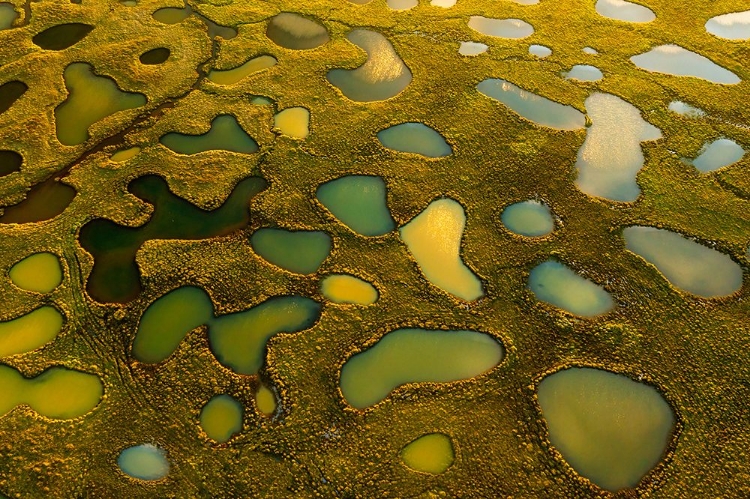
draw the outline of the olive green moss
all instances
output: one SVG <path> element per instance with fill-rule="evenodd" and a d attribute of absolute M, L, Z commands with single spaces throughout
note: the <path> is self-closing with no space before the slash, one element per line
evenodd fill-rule
<path fill-rule="evenodd" d="M 702 26 L 712 16 L 746 8 L 745 0 L 648 1 L 658 19 L 642 26 L 609 20 L 596 14 L 593 0 L 543 0 L 533 7 L 502 0 L 461 0 L 451 9 L 432 8 L 426 0 L 408 12 L 393 12 L 380 0 L 361 6 L 345 0 L 193 0 L 194 10 L 219 24 L 238 28 L 238 37 L 212 42 L 196 15 L 174 25 L 159 24 L 150 14 L 161 7 L 182 7 L 182 0 L 138 0 L 138 7 L 125 7 L 116 0 L 13 2 L 20 14 L 15 27 L 0 32 L 1 81 L 23 80 L 30 90 L 0 117 L 0 144 L 25 156 L 21 171 L 2 178 L 0 201 L 5 207 L 23 200 L 29 188 L 59 171 L 79 193 L 65 212 L 48 222 L 0 226 L 0 273 L 31 252 L 50 251 L 64 258 L 65 281 L 49 295 L 27 294 L 1 278 L 2 320 L 53 302 L 67 319 L 56 341 L 34 352 L 0 359 L 30 377 L 56 364 L 100 375 L 105 387 L 104 401 L 90 413 L 73 421 L 51 421 L 21 407 L 0 419 L 0 492 L 9 497 L 590 497 L 608 495 L 578 476 L 551 446 L 535 396 L 536 385 L 545 374 L 569 365 L 598 366 L 655 384 L 674 409 L 678 423 L 667 457 L 632 493 L 651 498 L 750 496 L 748 405 L 750 398 L 750 291 L 746 251 L 750 238 L 750 155 L 729 169 L 702 175 L 678 159 L 695 156 L 705 141 L 725 135 L 750 150 L 750 46 L 709 36 Z M 156 297 L 183 284 L 205 287 L 220 314 L 242 310 L 282 293 L 319 299 L 320 275 L 349 272 L 371 281 L 380 291 L 380 301 L 369 307 L 325 305 L 320 322 L 308 331 L 273 336 L 260 377 L 235 375 L 214 360 L 204 330 L 193 331 L 168 360 L 155 366 L 138 363 L 129 355 L 139 317 Z M 127 192 L 128 182 L 147 173 L 165 177 L 173 193 L 207 210 L 220 206 L 241 179 L 260 174 L 270 186 L 251 201 L 249 227 L 210 241 L 148 241 L 137 253 L 143 295 L 126 305 L 98 305 L 84 293 L 93 260 L 77 241 L 79 227 L 97 217 L 136 227 L 146 223 L 152 207 Z M 594 90 L 615 94 L 636 105 L 665 138 L 644 145 L 646 162 L 637 179 L 644 194 L 632 205 L 589 198 L 575 188 L 575 158 L 586 131 L 562 132 L 536 127 L 475 90 L 476 83 L 490 77 L 501 78 L 582 111 L 585 97 Z M 428 283 L 395 232 L 376 238 L 357 237 L 314 199 L 318 185 L 346 174 L 380 175 L 388 186 L 388 204 L 398 225 L 408 222 L 437 197 L 449 196 L 464 205 L 468 219 L 462 247 L 463 259 L 483 281 L 488 296 L 469 306 Z M 405 386 L 365 413 L 347 407 L 338 388 L 339 369 L 348 358 L 400 327 L 473 329 L 491 334 L 506 345 L 507 357 L 499 367 L 476 379 L 450 384 Z M 745 267 L 744 288 L 734 297 L 706 301 L 679 292 L 642 259 L 624 249 L 621 228 L 635 224 L 665 227 L 714 244 Z M 74 61 L 92 64 L 96 74 L 113 77 L 122 90 L 146 94 L 147 106 L 114 114 L 91 126 L 86 143 L 66 148 L 55 139 L 54 108 L 67 98 L 62 71 Z M 388 37 L 415 77 L 409 86 L 392 100 L 372 103 L 352 103 L 324 79 L 328 69 L 359 67 L 366 55 L 345 38 L 356 26 L 375 30 Z M 526 286 L 530 269 L 552 256 L 606 288 L 619 304 L 613 312 L 594 319 L 582 320 L 537 301 Z M 252 252 L 249 235 L 264 225 L 329 232 L 334 250 L 315 275 L 301 276 L 279 270 Z M 744 80 L 733 87 L 637 70 L 628 57 L 664 43 L 676 43 L 707 56 Z M 180 157 L 158 143 L 166 132 L 204 134 L 218 114 L 232 114 L 259 145 L 259 153 L 246 155 L 222 151 Z M 420 121 L 441 132 L 455 153 L 446 159 L 426 160 L 382 148 L 375 135 L 379 130 L 404 121 Z M 298 52 L 277 46 L 265 36 L 266 20 L 284 10 L 315 18 L 327 28 L 332 39 L 320 48 Z M 499 218 L 503 206 L 532 197 L 543 199 L 561 219 L 554 233 L 531 243 L 504 231 Z M 455 446 L 456 464 L 435 478 L 412 472 L 399 461 L 399 449 L 424 433 L 448 433 Z M 199 428 L 200 408 L 217 393 L 229 393 L 246 407 L 243 431 L 228 444 L 215 445 Z M 140 483 L 119 472 L 115 460 L 121 449 L 148 441 L 164 448 L 172 465 L 169 477 L 154 483 Z M 483 37 L 466 26 L 470 15 L 522 19 L 534 25 L 535 34 L 524 41 Z M 60 23 L 84 23 L 97 27 L 81 41 L 63 51 L 43 51 L 32 43 L 32 36 Z M 300 105 L 311 111 L 311 135 L 301 142 L 272 134 L 274 111 Z M 263 53 L 277 57 L 278 64 L 226 87 L 204 79 L 208 68 L 229 69 Z M 277 416 L 268 419 L 255 409 L 254 394 L 261 380 L 277 388 L 282 402 Z M 606 74 L 600 83 L 565 81 L 560 73 L 578 63 L 593 63 Z M 687 119 L 666 110 L 674 98 L 706 110 L 708 119 Z M 472 59 L 458 56 L 459 39 L 488 43 L 490 51 Z M 162 65 L 141 66 L 139 55 L 162 46 L 172 54 Z M 124 164 L 107 160 L 114 151 L 137 145 L 144 150 Z M 528 54 L 529 42 L 550 46 L 554 53 L 542 61 Z M 250 103 L 257 94 L 274 100 L 272 107 Z M 595 57 L 581 53 L 584 45 L 600 51 Z"/>

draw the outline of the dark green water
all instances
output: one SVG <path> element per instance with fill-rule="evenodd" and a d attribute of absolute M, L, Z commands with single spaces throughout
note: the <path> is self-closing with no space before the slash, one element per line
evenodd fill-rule
<path fill-rule="evenodd" d="M 79 237 L 82 246 L 93 255 L 95 262 L 87 284 L 89 296 L 100 302 L 128 302 L 138 295 L 141 288 L 138 268 L 135 263 L 135 255 L 143 243 L 151 239 L 201 239 L 226 235 L 247 225 L 249 221 L 248 207 L 250 199 L 266 187 L 266 182 L 260 177 L 250 177 L 239 182 L 222 206 L 212 211 L 205 211 L 171 193 L 167 184 L 161 177 L 151 175 L 138 178 L 130 183 L 129 191 L 155 207 L 149 222 L 136 228 L 122 226 L 108 220 L 98 219 L 88 223 L 81 229 Z"/>

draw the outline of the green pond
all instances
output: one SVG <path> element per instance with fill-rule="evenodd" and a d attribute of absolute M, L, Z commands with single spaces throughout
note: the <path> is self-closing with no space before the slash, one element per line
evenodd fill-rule
<path fill-rule="evenodd" d="M 549 430 L 550 440 L 568 463 L 579 473 L 601 487 L 613 491 L 636 486 L 642 477 L 660 461 L 669 443 L 675 423 L 675 415 L 661 394 L 651 386 L 634 381 L 623 375 L 591 368 L 570 368 L 555 373 L 542 380 L 538 387 L 538 401 Z"/>
<path fill-rule="evenodd" d="M 143 106 L 147 103 L 147 99 L 143 94 L 122 91 L 112 78 L 95 74 L 92 64 L 76 62 L 66 68 L 64 74 L 65 84 L 69 94 L 67 99 L 55 109 L 55 119 L 58 139 L 63 145 L 73 146 L 83 143 L 90 138 L 89 128 L 99 121 L 115 113 Z"/>
<path fill-rule="evenodd" d="M 212 398 L 202 407 L 200 415 L 200 424 L 203 430 L 209 438 L 219 443 L 223 443 L 227 441 L 234 435 L 240 432 L 242 428 L 243 408 L 241 404 L 234 398 L 228 395 L 222 394 Z"/>
<path fill-rule="evenodd" d="M 305 274 L 311 274 L 317 271 L 332 249 L 332 241 L 330 236 L 320 231 L 291 231 L 274 228 L 263 228 L 252 234 L 251 241 L 252 247 L 257 254 L 270 263 L 290 272 Z"/>
<path fill-rule="evenodd" d="M 428 473 L 437 475 L 443 473 L 453 464 L 455 457 L 454 447 L 449 436 L 439 433 L 432 433 L 420 437 L 406 445 L 400 452 L 401 459 L 407 467 L 419 472 Z"/>
<path fill-rule="evenodd" d="M 58 310 L 51 306 L 43 306 L 26 314 L 4 322 L 0 322 L 0 358 L 12 355 L 26 353 L 36 349 L 54 340 L 63 327 L 64 317 Z"/>
<path fill-rule="evenodd" d="M 203 134 L 196 135 L 173 132 L 167 134 L 160 138 L 161 143 L 178 154 L 191 155 L 213 150 L 223 150 L 240 153 L 249 154 L 257 152 L 258 148 L 257 144 L 242 128 L 237 121 L 237 118 L 231 115 L 219 115 L 212 120 L 209 131 Z"/>
<path fill-rule="evenodd" d="M 530 271 L 528 283 L 529 288 L 538 299 L 573 314 L 585 317 L 593 317 L 607 312 L 613 309 L 615 305 L 614 301 L 610 294 L 597 284 L 581 276 L 562 263 L 553 260 L 549 260 L 540 264 Z"/>
<path fill-rule="evenodd" d="M 353 231 L 365 236 L 380 236 L 392 231 L 396 227 L 387 205 L 387 192 L 385 183 L 382 178 L 374 176 L 351 175 L 332 180 L 319 186 L 316 193 L 318 200 L 338 219 Z"/>
<path fill-rule="evenodd" d="M 473 331 L 452 331 L 413 329 L 400 329 L 387 334 L 373 346 L 349 359 L 342 368 L 340 383 L 341 391 L 348 404 L 359 409 L 370 407 L 385 399 L 393 390 L 404 384 L 429 382 L 443 383 L 468 379 L 481 375 L 498 365 L 504 357 L 503 345 L 489 335 Z"/>
<path fill-rule="evenodd" d="M 154 209 L 148 221 L 140 227 L 126 227 L 105 219 L 96 219 L 82 226 L 79 237 L 81 244 L 94 258 L 94 266 L 88 280 L 87 289 L 92 298 L 102 302 L 126 302 L 135 298 L 141 290 L 139 272 L 135 262 L 137 250 L 149 239 L 201 239 L 229 234 L 245 226 L 249 220 L 248 204 L 250 199 L 266 187 L 265 181 L 257 177 L 249 177 L 238 183 L 230 195 L 220 207 L 212 211 L 206 211 L 173 194 L 164 180 L 154 175 L 137 178 L 130 183 L 129 190 L 138 197 L 153 205 Z"/>
<path fill-rule="evenodd" d="M 61 367 L 52 367 L 31 378 L 24 377 L 20 372 L 8 366 L 0 365 L 0 382 L 4 388 L 0 400 L 0 417 L 5 415 L 19 405 L 28 405 L 34 412 L 51 419 L 71 419 L 80 417 L 90 412 L 99 404 L 104 392 L 102 383 L 98 377 L 94 375 Z"/>
<path fill-rule="evenodd" d="M 152 302 L 141 317 L 132 348 L 133 355 L 141 362 L 152 364 L 164 361 L 174 352 L 187 334 L 200 326 L 207 326 L 211 350 L 222 364 L 240 374 L 256 374 L 261 367 L 266 344 L 271 337 L 280 332 L 295 332 L 310 328 L 319 319 L 321 306 L 311 299 L 297 296 L 281 296 L 272 298 L 243 311 L 215 317 L 213 303 L 205 291 L 198 287 L 187 286 L 171 291 Z"/>

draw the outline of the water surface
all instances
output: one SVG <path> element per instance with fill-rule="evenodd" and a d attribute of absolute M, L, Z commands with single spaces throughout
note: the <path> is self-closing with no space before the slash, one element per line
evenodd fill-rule
<path fill-rule="evenodd" d="M 732 85 L 741 82 L 740 78 L 730 71 L 718 65 L 705 57 L 674 44 L 669 44 L 656 47 L 645 53 L 633 56 L 629 59 L 639 68 L 649 71 L 678 76 L 689 76 L 703 79 L 718 84 Z"/>
<path fill-rule="evenodd" d="M 43 306 L 22 316 L 0 323 L 0 357 L 3 357 L 30 352 L 54 340 L 62 329 L 64 318 L 58 310 L 51 306 Z"/>
<path fill-rule="evenodd" d="M 283 12 L 271 18 L 268 24 L 266 34 L 275 44 L 288 49 L 297 50 L 301 50 L 312 49 L 323 45 L 329 41 L 329 36 L 326 28 L 314 20 L 307 18 L 295 13 Z"/>
<path fill-rule="evenodd" d="M 378 32 L 361 29 L 356 29 L 347 34 L 347 39 L 367 52 L 367 59 L 363 65 L 355 69 L 334 69 L 329 71 L 327 75 L 328 81 L 339 89 L 349 99 L 359 102 L 368 102 L 384 100 L 394 97 L 403 91 L 413 78 L 411 72 L 398 55 L 390 41 Z"/>
<path fill-rule="evenodd" d="M 222 85 L 233 85 L 249 75 L 274 66 L 277 64 L 277 59 L 269 55 L 262 55 L 250 59 L 241 65 L 231 69 L 225 70 L 211 69 L 208 74 L 208 79 L 215 83 Z"/>
<path fill-rule="evenodd" d="M 466 56 L 475 56 L 483 53 L 487 51 L 488 47 L 486 44 L 476 42 L 466 41 L 461 41 L 459 49 L 459 54 Z"/>
<path fill-rule="evenodd" d="M 466 216 L 463 208 L 457 201 L 446 198 L 434 201 L 408 223 L 399 229 L 399 234 L 427 279 L 433 284 L 447 292 L 467 301 L 477 300 L 485 294 L 481 280 L 465 264 L 461 258 L 461 241 L 466 222 Z"/>
<path fill-rule="evenodd" d="M 185 286 L 169 292 L 157 299 L 149 306 L 141 317 L 132 349 L 133 356 L 139 361 L 151 364 L 164 361 L 175 351 L 187 333 L 201 326 L 207 326 L 210 348 L 220 363 L 239 374 L 251 375 L 257 373 L 263 362 L 266 344 L 273 335 L 282 332 L 288 333 L 301 331 L 312 327 L 320 317 L 321 305 L 308 298 L 297 296 L 281 296 L 273 297 L 257 305 L 241 311 L 215 317 L 213 304 L 207 293 L 199 287 Z"/>
<path fill-rule="evenodd" d="M 72 23 L 53 26 L 37 34 L 32 38 L 32 42 L 41 48 L 47 50 L 63 50 L 76 44 L 89 34 L 94 28 L 94 26 L 80 23 Z"/>
<path fill-rule="evenodd" d="M 208 132 L 198 135 L 194 135 L 171 132 L 166 134 L 159 139 L 162 144 L 178 154 L 190 155 L 213 150 L 223 150 L 246 154 L 258 152 L 258 146 L 254 139 L 248 135 L 238 122 L 235 116 L 227 114 L 223 114 L 215 117 L 212 121 Z"/>
<path fill-rule="evenodd" d="M 115 152 L 110 158 L 111 161 L 116 162 L 125 162 L 131 159 L 137 155 L 141 152 L 141 148 L 136 146 L 137 147 L 133 147 Z"/>
<path fill-rule="evenodd" d="M 548 47 L 541 45 L 533 44 L 529 46 L 529 53 L 538 57 L 543 58 L 547 57 L 552 54 L 552 50 Z"/>
<path fill-rule="evenodd" d="M 603 77 L 603 72 L 594 66 L 588 65 L 575 65 L 565 75 L 566 79 L 573 79 L 586 82 L 592 82 L 601 80 Z"/>
<path fill-rule="evenodd" d="M 734 141 L 730 139 L 723 138 L 704 145 L 700 155 L 691 162 L 699 171 L 704 173 L 713 171 L 733 164 L 741 160 L 745 153 L 744 149 Z"/>
<path fill-rule="evenodd" d="M 200 425 L 209 438 L 219 443 L 227 442 L 233 436 L 242 430 L 242 422 L 244 409 L 238 400 L 229 395 L 221 394 L 213 397 L 203 407 L 200 414 Z"/>
<path fill-rule="evenodd" d="M 393 10 L 400 11 L 408 10 L 418 5 L 418 0 L 387 0 L 387 6 Z"/>
<path fill-rule="evenodd" d="M 0 3 L 0 30 L 10 29 L 12 26 L 14 21 L 18 18 L 18 14 L 15 10 L 13 4 L 9 3 Z"/>
<path fill-rule="evenodd" d="M 479 92 L 491 98 L 499 101 L 520 116 L 538 125 L 563 130 L 575 130 L 584 128 L 586 121 L 585 115 L 571 106 L 561 104 L 546 98 L 524 90 L 506 80 L 490 78 L 480 82 L 477 86 Z"/>
<path fill-rule="evenodd" d="M 276 412 L 278 404 L 275 392 L 270 388 L 260 383 L 255 396 L 256 407 L 260 413 L 266 416 L 271 416 Z"/>
<path fill-rule="evenodd" d="M 431 433 L 420 437 L 406 445 L 400 452 L 400 457 L 406 466 L 415 471 L 437 475 L 445 472 L 453 463 L 455 459 L 455 455 L 453 445 L 451 439 L 447 435 L 440 433 Z"/>
<path fill-rule="evenodd" d="M 87 282 L 87 291 L 92 298 L 100 302 L 129 302 L 140 293 L 140 274 L 135 262 L 135 256 L 138 250 L 148 239 L 204 239 L 226 235 L 246 226 L 249 221 L 249 201 L 266 187 L 266 182 L 258 177 L 249 177 L 239 182 L 224 203 L 213 211 L 205 211 L 172 193 L 164 179 L 153 174 L 132 180 L 128 187 L 129 191 L 155 207 L 149 220 L 141 227 L 127 227 L 105 219 L 95 219 L 82 227 L 79 234 L 80 244 L 94 257 L 94 265 Z"/>
<path fill-rule="evenodd" d="M 647 23 L 652 21 L 657 18 L 653 11 L 642 5 L 624 0 L 597 0 L 595 7 L 597 12 L 604 17 L 616 20 L 635 23 Z"/>
<path fill-rule="evenodd" d="M 486 372 L 498 365 L 504 356 L 504 350 L 501 344 L 489 335 L 473 331 L 456 331 L 413 329 L 399 329 L 385 335 L 373 346 L 349 359 L 341 369 L 340 388 L 348 404 L 356 408 L 361 409 L 374 405 L 386 398 L 395 388 L 408 383 L 433 382 L 448 382 L 469 379 Z"/>
<path fill-rule="evenodd" d="M 606 313 L 615 307 L 614 299 L 602 287 L 579 275 L 573 270 L 561 263 L 554 260 L 547 260 L 533 269 L 530 274 L 528 284 L 529 288 L 539 300 L 581 317 L 593 317 Z"/>
<path fill-rule="evenodd" d="M 378 298 L 378 292 L 374 286 L 368 282 L 353 276 L 344 274 L 331 274 L 322 279 L 321 284 L 321 292 L 323 296 L 335 303 L 346 303 L 364 305 L 369 305 L 375 303 Z"/>
<path fill-rule="evenodd" d="M 325 183 L 320 185 L 316 192 L 317 199 L 338 219 L 353 231 L 365 236 L 379 236 L 390 232 L 396 227 L 387 205 L 387 192 L 385 183 L 381 177 L 361 175 L 349 175 Z"/>
<path fill-rule="evenodd" d="M 584 143 L 578 152 L 576 163 L 577 172 L 576 185 L 582 192 L 590 195 L 622 202 L 631 202 L 636 200 L 641 192 L 635 177 L 644 164 L 644 157 L 640 142 L 658 139 L 662 137 L 660 130 L 644 120 L 639 110 L 629 103 L 613 95 L 600 93 L 595 93 L 586 99 L 585 105 L 592 123 L 588 129 Z"/>
<path fill-rule="evenodd" d="M 54 176 L 49 179 L 32 187 L 28 193 L 26 199 L 17 204 L 3 208 L 4 212 L 0 217 L 0 223 L 4 224 L 13 223 L 28 223 L 49 220 L 61 214 L 70 204 L 77 194 L 75 189 L 59 181 Z"/>
<path fill-rule="evenodd" d="M 452 149 L 440 133 L 425 124 L 416 122 L 409 122 L 395 125 L 380 131 L 377 134 L 378 139 L 382 145 L 390 149 L 398 151 L 417 154 L 431 158 L 438 158 L 448 156 L 452 154 Z"/>
<path fill-rule="evenodd" d="M 152 302 L 141 316 L 132 348 L 132 354 L 137 360 L 147 363 L 158 363 L 169 357 L 176 349 L 187 333 L 198 327 L 211 321 L 214 309 L 211 299 L 202 289 L 191 286 L 185 286 L 169 292 Z"/>
<path fill-rule="evenodd" d="M 54 254 L 47 252 L 39 252 L 31 255 L 14 264 L 9 271 L 9 277 L 14 284 L 24 290 L 42 293 L 48 293 L 52 291 L 61 284 L 63 277 L 63 270 L 61 266 L 59 258 Z"/>
<path fill-rule="evenodd" d="M 707 32 L 724 39 L 735 40 L 746 40 L 750 39 L 750 10 L 730 13 L 713 17 L 706 22 L 705 27 Z"/>
<path fill-rule="evenodd" d="M 124 449 L 118 456 L 117 463 L 120 469 L 126 474 L 134 478 L 147 481 L 159 480 L 167 476 L 169 472 L 170 466 L 164 450 L 152 444 L 142 444 Z"/>
<path fill-rule="evenodd" d="M 644 475 L 658 464 L 667 448 L 675 422 L 675 417 L 669 405 L 656 389 L 619 374 L 592 368 L 569 368 L 545 377 L 538 387 L 538 400 L 548 426 L 550 441 L 568 463 L 580 474 L 602 488 L 613 491 L 636 486 Z"/>
<path fill-rule="evenodd" d="M 627 249 L 639 255 L 658 269 L 670 283 L 679 289 L 706 298 L 728 296 L 740 290 L 743 276 L 742 268 L 727 255 L 702 245 L 679 234 L 668 230 L 642 226 L 634 226 L 624 229 L 623 233 Z"/>
<path fill-rule="evenodd" d="M 4 387 L 0 393 L 0 417 L 5 415 L 17 406 L 24 404 L 39 414 L 52 419 L 73 419 L 87 414 L 99 404 L 104 392 L 102 383 L 97 376 L 90 374 L 57 366 L 49 368 L 35 377 L 27 378 L 14 368 L 4 365 L 0 365 L 0 386 Z"/>
<path fill-rule="evenodd" d="M 6 111 L 28 90 L 28 86 L 24 82 L 13 80 L 0 85 L 0 114 Z"/>
<path fill-rule="evenodd" d="M 501 19 L 489 18 L 481 16 L 471 16 L 468 23 L 469 27 L 485 35 L 511 39 L 521 39 L 530 36 L 534 33 L 533 27 L 528 23 L 519 19 Z"/>
<path fill-rule="evenodd" d="M 147 101 L 146 96 L 142 94 L 122 91 L 112 78 L 94 74 L 92 65 L 78 62 L 68 65 L 64 72 L 64 78 L 69 97 L 55 109 L 55 117 L 57 138 L 62 144 L 71 146 L 80 144 L 89 139 L 89 128 L 95 123 L 117 112 L 135 108 L 145 105 Z"/>
<path fill-rule="evenodd" d="M 14 151 L 8 150 L 0 150 L 0 177 L 16 172 L 20 171 L 23 164 L 23 156 Z"/>
<path fill-rule="evenodd" d="M 686 103 L 681 101 L 675 100 L 676 101 L 671 101 L 668 107 L 669 110 L 677 114 L 691 118 L 698 118 L 702 117 L 706 115 L 705 111 Z"/>
<path fill-rule="evenodd" d="M 301 331 L 312 327 L 320 317 L 321 305 L 307 297 L 293 296 L 280 296 L 271 298 L 260 304 L 244 311 L 217 317 L 209 322 L 209 338 L 211 349 L 221 363 L 239 374 L 251 375 L 257 373 L 263 363 L 266 344 L 271 337 L 281 332 L 288 333 Z"/>
<path fill-rule="evenodd" d="M 278 228 L 261 228 L 252 235 L 250 240 L 254 251 L 265 260 L 290 272 L 304 274 L 314 274 L 332 250 L 332 241 L 329 235 L 321 231 L 290 231 Z"/>
<path fill-rule="evenodd" d="M 304 139 L 309 135 L 310 111 L 303 107 L 292 107 L 283 110 L 274 116 L 274 129 L 282 134 L 295 139 Z"/>
<path fill-rule="evenodd" d="M 147 65 L 156 65 L 164 63 L 168 59 L 170 55 L 170 50 L 166 48 L 160 47 L 147 51 L 143 53 L 139 56 L 139 60 L 142 64 Z"/>
<path fill-rule="evenodd" d="M 554 228 L 554 220 L 551 211 L 547 205 L 537 200 L 528 200 L 510 205 L 503 210 L 501 217 L 502 222 L 508 229 L 517 234 L 529 237 L 540 237 L 550 234 Z"/>

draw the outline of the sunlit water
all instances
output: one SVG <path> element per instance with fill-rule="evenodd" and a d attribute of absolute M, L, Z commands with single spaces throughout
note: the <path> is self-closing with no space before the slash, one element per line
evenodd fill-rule
<path fill-rule="evenodd" d="M 461 241 L 466 221 L 466 217 L 463 207 L 457 202 L 451 199 L 439 199 L 429 204 L 425 210 L 399 229 L 401 239 L 405 242 L 409 250 L 427 279 L 438 287 L 466 301 L 474 301 L 485 295 L 481 281 L 463 261 L 461 257 Z"/>
<path fill-rule="evenodd" d="M 642 257 L 657 268 L 669 282 L 679 289 L 706 298 L 728 296 L 738 291 L 742 285 L 742 268 L 727 255 L 716 250 L 702 245 L 679 234 L 668 230 L 642 226 L 634 226 L 624 229 L 623 234 L 626 244 L 626 248 Z"/>

